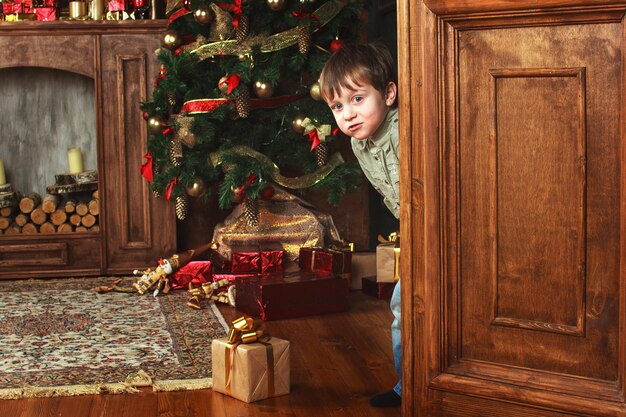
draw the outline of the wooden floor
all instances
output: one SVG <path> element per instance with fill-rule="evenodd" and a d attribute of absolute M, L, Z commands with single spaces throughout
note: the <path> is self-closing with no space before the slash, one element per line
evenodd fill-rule
<path fill-rule="evenodd" d="M 266 417 L 275 416 L 306 417 L 349 416 L 356 417 L 401 416 L 400 409 L 373 409 L 367 403 L 371 395 L 391 388 L 396 380 L 391 349 L 390 325 L 392 318 L 387 301 L 373 299 L 356 290 L 350 294 L 350 311 L 345 313 L 269 322 L 264 323 L 270 335 L 291 340 L 291 394 L 284 396 L 248 404 L 209 390 L 152 393 L 149 389 L 136 394 L 63 397 L 0 401 L 0 417 L 153 417 Z M 233 308 L 225 306 L 221 309 L 228 322 L 240 316 Z M 211 353 L 207 344 L 207 354 Z"/>

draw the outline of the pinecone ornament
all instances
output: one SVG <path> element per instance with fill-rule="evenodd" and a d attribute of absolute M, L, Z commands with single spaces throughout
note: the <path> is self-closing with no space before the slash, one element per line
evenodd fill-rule
<path fill-rule="evenodd" d="M 246 221 L 249 226 L 257 226 L 259 222 L 259 209 L 258 200 L 254 199 L 246 198 L 244 202 L 244 207 L 243 211 Z"/>
<path fill-rule="evenodd" d="M 188 203 L 186 194 L 182 194 L 178 196 L 177 196 L 175 200 L 175 207 L 176 215 L 179 220 L 185 220 L 187 216 L 188 208 Z"/>
<path fill-rule="evenodd" d="M 310 25 L 306 24 L 298 26 L 298 49 L 301 54 L 309 54 L 311 47 L 312 37 Z"/>
<path fill-rule="evenodd" d="M 248 117 L 250 110 L 250 93 L 246 85 L 240 85 L 237 89 L 237 94 L 235 102 L 236 109 L 239 117 L 244 118 Z"/>
<path fill-rule="evenodd" d="M 239 18 L 239 22 L 237 27 L 235 31 L 235 36 L 237 41 L 241 42 L 246 39 L 249 33 L 249 19 L 247 15 L 242 13 Z"/>
<path fill-rule="evenodd" d="M 183 154 L 182 145 L 181 141 L 177 139 L 174 139 L 169 142 L 168 149 L 168 155 L 171 162 L 173 166 L 178 167 L 182 165 Z"/>
<path fill-rule="evenodd" d="M 167 101 L 170 107 L 172 107 L 176 106 L 177 103 L 175 94 L 172 92 L 171 92 L 167 94 Z"/>
<path fill-rule="evenodd" d="M 329 151 L 328 146 L 325 142 L 320 142 L 318 146 L 314 149 L 314 155 L 316 163 L 319 167 L 325 166 L 327 164 Z"/>

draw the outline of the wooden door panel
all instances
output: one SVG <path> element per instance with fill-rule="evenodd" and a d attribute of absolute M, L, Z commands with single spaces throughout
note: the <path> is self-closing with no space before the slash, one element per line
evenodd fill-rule
<path fill-rule="evenodd" d="M 517 28 L 463 32 L 458 37 L 459 78 L 458 137 L 459 216 L 460 357 L 608 380 L 617 379 L 618 290 L 619 197 L 619 90 L 605 88 L 606 84 L 618 85 L 620 63 L 615 58 L 620 45 L 621 24 L 604 24 Z M 600 312 L 585 303 L 595 298 L 603 300 Z M 609 120 L 599 114 L 612 111 L 615 116 Z M 593 39 L 595 47 L 582 40 Z"/>
<path fill-rule="evenodd" d="M 401 181 L 422 185 L 401 196 L 403 248 L 411 254 L 401 260 L 402 276 L 413 276 L 403 284 L 403 317 L 413 317 L 402 325 L 405 357 L 403 413 L 420 416 L 497 416 L 564 415 L 626 416 L 624 388 L 626 371 L 623 325 L 626 321 L 623 234 L 625 173 L 623 84 L 624 2 L 558 1 L 547 2 L 492 0 L 473 2 L 455 0 L 398 1 L 399 28 L 412 28 L 400 41 L 401 137 L 411 137 L 410 146 L 403 146 Z"/>

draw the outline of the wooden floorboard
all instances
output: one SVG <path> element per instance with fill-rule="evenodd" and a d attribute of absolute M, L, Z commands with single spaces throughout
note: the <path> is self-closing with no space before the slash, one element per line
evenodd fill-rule
<path fill-rule="evenodd" d="M 291 394 L 248 404 L 207 389 L 203 390 L 154 393 L 147 388 L 136 394 L 128 394 L 24 399 L 0 401 L 0 417 L 257 417 L 400 417 L 400 409 L 377 409 L 369 407 L 368 400 L 371 395 L 391 388 L 396 380 L 391 349 L 390 325 L 392 318 L 387 301 L 373 299 L 356 290 L 350 294 L 350 311 L 346 313 L 316 316 L 295 319 L 264 322 L 266 329 L 272 336 L 291 340 Z M 227 305 L 219 307 L 228 322 L 240 316 L 239 312 Z M 212 352 L 207 343 L 207 355 Z"/>

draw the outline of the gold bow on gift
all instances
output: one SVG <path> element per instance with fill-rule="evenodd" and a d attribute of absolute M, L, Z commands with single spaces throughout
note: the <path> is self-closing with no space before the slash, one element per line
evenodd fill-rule
<path fill-rule="evenodd" d="M 345 251 L 354 252 L 354 243 L 352 242 L 348 242 L 341 240 L 335 240 L 328 243 L 327 247 L 330 249 L 337 251 Z"/>
<path fill-rule="evenodd" d="M 398 232 L 391 232 L 386 240 L 382 235 L 378 235 L 378 241 L 382 244 L 394 244 L 394 281 L 398 281 L 400 277 L 399 274 L 399 269 L 400 247 L 400 236 Z"/>

